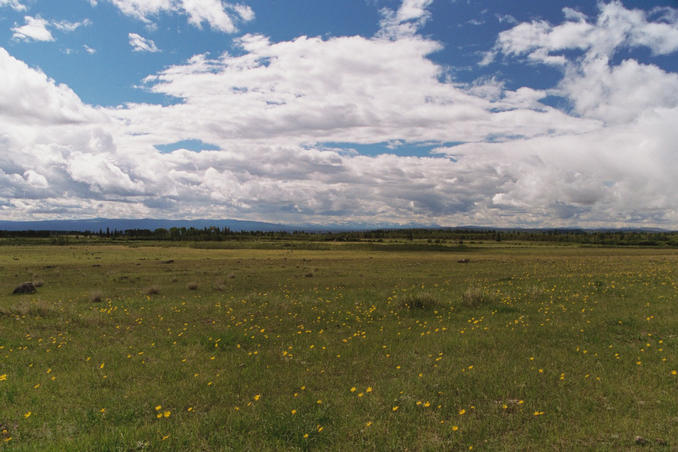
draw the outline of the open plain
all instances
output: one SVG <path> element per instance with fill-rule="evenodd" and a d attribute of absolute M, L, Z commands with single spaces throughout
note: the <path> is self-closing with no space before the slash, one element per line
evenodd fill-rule
<path fill-rule="evenodd" d="M 46 246 L 2 246 L 0 252 L 0 450 L 557 450 L 628 449 L 640 446 L 670 450 L 678 449 L 678 311 L 678 252 L 670 249 L 611 248 L 503 243 L 448 248 L 422 246 L 413 251 L 389 243 L 368 247 L 332 244 L 323 249 L 229 249 L 168 246 L 159 243 Z M 13 288 L 28 280 L 38 286 L 35 294 L 12 295 Z"/>

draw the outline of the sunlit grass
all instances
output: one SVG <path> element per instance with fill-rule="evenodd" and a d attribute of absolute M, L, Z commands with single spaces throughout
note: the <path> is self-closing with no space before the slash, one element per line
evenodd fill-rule
<path fill-rule="evenodd" d="M 417 450 L 624 449 L 636 446 L 637 436 L 652 448 L 677 448 L 678 337 L 675 333 L 678 255 L 670 251 L 557 248 L 496 248 L 475 252 L 471 262 L 460 266 L 458 253 L 336 251 L 213 250 L 76 246 L 0 248 L 0 448 L 8 450 L 207 450 L 406 449 Z M 16 283 L 39 279 L 44 282 L 35 295 L 9 296 Z"/>

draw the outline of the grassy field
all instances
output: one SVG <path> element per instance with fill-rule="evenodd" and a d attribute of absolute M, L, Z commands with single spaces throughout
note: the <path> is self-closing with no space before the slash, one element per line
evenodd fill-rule
<path fill-rule="evenodd" d="M 674 250 L 519 246 L 506 243 L 458 251 L 382 251 L 332 247 L 328 250 L 204 249 L 150 246 L 0 246 L 0 450 L 482 450 L 543 450 L 678 449 L 678 253 Z M 11 295 L 13 288 L 26 280 L 39 284 L 36 295 Z"/>

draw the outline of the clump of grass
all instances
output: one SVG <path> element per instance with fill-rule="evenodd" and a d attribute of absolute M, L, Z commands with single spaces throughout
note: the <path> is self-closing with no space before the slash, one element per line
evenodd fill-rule
<path fill-rule="evenodd" d="M 154 285 L 146 289 L 145 294 L 148 295 L 156 295 L 160 293 L 160 289 L 159 287 Z"/>
<path fill-rule="evenodd" d="M 198 283 L 196 282 L 192 282 L 188 284 L 187 287 L 190 290 L 197 290 L 198 288 Z"/>
<path fill-rule="evenodd" d="M 403 296 L 400 305 L 401 309 L 412 311 L 429 311 L 440 307 L 440 302 L 435 296 L 427 292 L 419 292 L 417 293 L 410 293 Z"/>
<path fill-rule="evenodd" d="M 95 303 L 99 303 L 103 301 L 104 297 L 102 292 L 100 291 L 95 291 L 91 293 L 89 298 L 91 302 Z"/>
<path fill-rule="evenodd" d="M 475 286 L 471 286 L 466 289 L 461 298 L 461 306 L 473 308 L 488 305 L 493 303 L 497 301 L 495 295 L 491 293 L 488 289 L 481 287 Z"/>
<path fill-rule="evenodd" d="M 10 307 L 0 307 L 0 316 L 10 316 L 33 317 L 49 317 L 57 314 L 57 310 L 54 306 L 43 300 L 35 300 L 30 302 L 24 301 Z"/>

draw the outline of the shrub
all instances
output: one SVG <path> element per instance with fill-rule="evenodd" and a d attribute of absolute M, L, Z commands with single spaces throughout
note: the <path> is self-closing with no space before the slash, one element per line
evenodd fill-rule
<path fill-rule="evenodd" d="M 198 288 L 198 284 L 196 282 L 192 282 L 188 284 L 187 287 L 190 290 L 197 290 Z"/>
<path fill-rule="evenodd" d="M 151 286 L 145 291 L 146 295 L 156 295 L 160 293 L 160 289 L 156 286 Z"/>
<path fill-rule="evenodd" d="M 95 291 L 90 294 L 90 301 L 94 303 L 99 303 L 103 301 L 103 294 L 99 291 Z"/>

